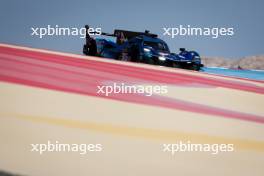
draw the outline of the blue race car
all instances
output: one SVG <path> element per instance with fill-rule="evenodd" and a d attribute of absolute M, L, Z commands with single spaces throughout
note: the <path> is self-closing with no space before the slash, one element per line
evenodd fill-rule
<path fill-rule="evenodd" d="M 83 48 L 83 53 L 87 55 L 95 55 L 100 57 L 116 59 L 117 60 L 123 60 L 127 61 L 145 63 L 149 64 L 180 68 L 184 68 L 196 70 L 200 70 L 202 66 L 200 57 L 198 53 L 194 51 L 187 51 L 181 47 L 181 51 L 179 54 L 171 53 L 167 44 L 163 40 L 159 39 L 157 35 L 149 33 L 149 31 L 141 32 L 137 32 L 121 30 L 115 30 L 113 34 L 102 33 L 102 35 L 116 37 L 116 42 L 102 38 L 98 39 L 92 39 L 89 35 L 86 39 L 86 43 Z"/>
<path fill-rule="evenodd" d="M 190 69 L 194 70 L 199 71 L 202 66 L 203 68 L 203 64 L 201 62 L 201 58 L 199 54 L 195 51 L 188 51 L 184 49 L 186 48 L 180 48 L 180 53 L 178 54 L 172 53 L 172 55 L 174 55 L 176 59 L 175 58 L 175 62 L 173 62 L 173 67 L 178 68 L 183 68 Z"/>

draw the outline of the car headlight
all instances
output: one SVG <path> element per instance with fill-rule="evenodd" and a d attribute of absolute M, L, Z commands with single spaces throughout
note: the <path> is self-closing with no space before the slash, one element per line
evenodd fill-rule
<path fill-rule="evenodd" d="M 200 57 L 198 56 L 194 56 L 193 61 L 200 61 Z"/>
<path fill-rule="evenodd" d="M 160 59 L 158 60 L 165 61 L 166 59 L 166 58 L 162 56 L 157 57 Z"/>
<path fill-rule="evenodd" d="M 144 52 L 149 52 L 152 51 L 148 48 L 144 48 Z"/>

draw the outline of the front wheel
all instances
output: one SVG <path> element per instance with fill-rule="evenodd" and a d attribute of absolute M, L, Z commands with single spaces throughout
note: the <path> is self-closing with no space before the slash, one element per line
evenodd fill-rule
<path fill-rule="evenodd" d="M 143 57 L 143 61 L 142 59 L 143 63 L 144 63 L 152 65 L 155 65 L 155 61 L 152 59 L 154 58 L 146 57 L 144 59 Z"/>
<path fill-rule="evenodd" d="M 192 67 L 193 70 L 198 71 L 200 70 L 200 65 L 194 64 Z"/>

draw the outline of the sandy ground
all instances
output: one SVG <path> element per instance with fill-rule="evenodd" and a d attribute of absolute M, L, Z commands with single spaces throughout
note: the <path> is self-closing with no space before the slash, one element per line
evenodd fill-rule
<path fill-rule="evenodd" d="M 258 56 L 250 56 L 238 59 L 232 59 L 216 57 L 202 57 L 202 62 L 205 66 L 210 67 L 222 67 L 234 69 L 240 68 L 248 70 L 264 70 L 264 55 L 260 55 Z"/>

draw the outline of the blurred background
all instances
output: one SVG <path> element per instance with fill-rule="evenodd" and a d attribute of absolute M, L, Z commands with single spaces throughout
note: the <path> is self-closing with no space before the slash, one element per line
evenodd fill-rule
<path fill-rule="evenodd" d="M 142 31 L 148 29 L 153 33 L 157 33 L 161 38 L 167 42 L 173 52 L 178 52 L 178 48 L 183 47 L 198 51 L 203 56 L 215 56 L 229 58 L 240 58 L 246 56 L 259 55 L 264 53 L 263 21 L 264 17 L 263 9 L 264 1 L 260 0 L 243 0 L 239 1 L 229 0 L 215 1 L 205 0 L 197 1 L 193 0 L 177 1 L 173 0 L 153 1 L 142 1 L 138 0 L 130 1 L 119 0 L 111 1 L 102 0 L 98 1 L 84 0 L 79 0 L 75 1 L 69 0 L 48 0 L 44 1 L 36 0 L 23 0 L 19 1 L 13 0 L 2 0 L 0 8 L 0 19 L 1 23 L 0 34 L 0 42 L 5 43 L 34 47 L 81 54 L 84 40 L 78 37 L 70 36 L 51 36 L 40 39 L 36 36 L 31 36 L 31 27 L 47 27 L 47 25 L 63 27 L 83 27 L 86 23 L 93 27 L 101 27 L 103 31 L 111 33 L 116 28 L 129 30 Z M 163 27 L 179 27 L 179 25 L 195 27 L 207 27 L 211 28 L 216 27 L 234 27 L 235 36 L 223 36 L 216 39 L 205 36 L 178 36 L 173 39 L 168 36 L 162 36 L 163 32 Z"/>

